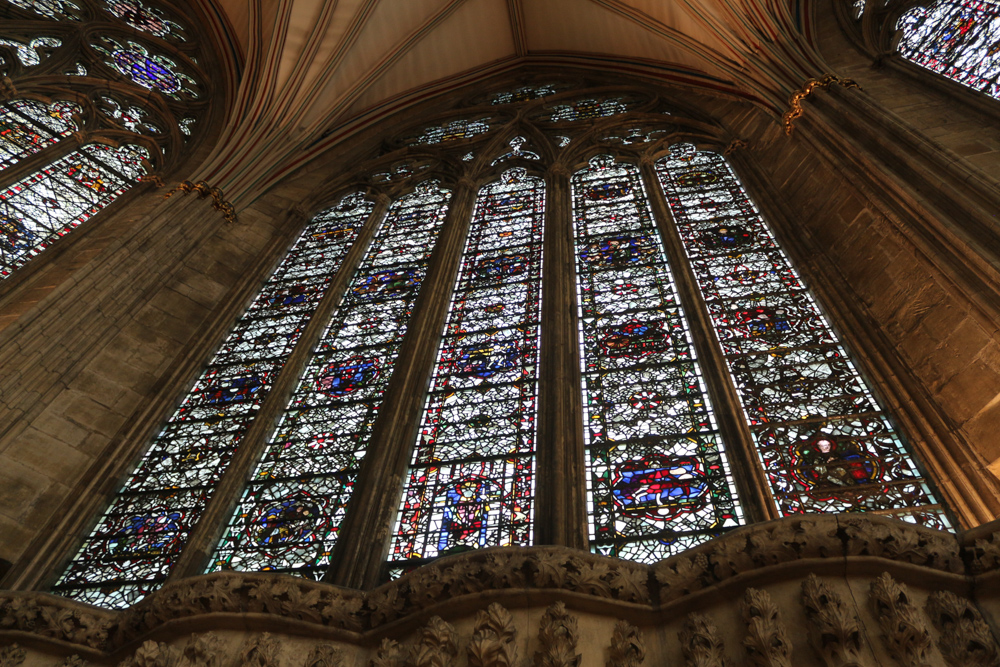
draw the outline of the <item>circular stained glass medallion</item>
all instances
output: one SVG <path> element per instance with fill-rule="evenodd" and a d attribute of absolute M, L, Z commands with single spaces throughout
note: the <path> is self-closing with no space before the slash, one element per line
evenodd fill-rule
<path fill-rule="evenodd" d="M 143 87 L 165 93 L 177 93 L 183 88 L 180 79 L 166 66 L 160 60 L 135 50 L 115 49 L 112 54 L 115 64 L 120 72 Z"/>

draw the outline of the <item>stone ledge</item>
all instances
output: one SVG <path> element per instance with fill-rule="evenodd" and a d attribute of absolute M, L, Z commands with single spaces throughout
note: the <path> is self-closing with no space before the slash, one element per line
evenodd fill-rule
<path fill-rule="evenodd" d="M 979 575 L 1000 572 L 1000 533 L 985 525 L 964 536 L 927 529 L 884 517 L 857 515 L 820 515 L 782 519 L 741 528 L 651 566 L 559 547 L 495 548 L 443 558 L 370 591 L 351 590 L 287 575 L 227 572 L 204 575 L 169 584 L 131 608 L 114 612 L 40 592 L 0 592 L 0 633 L 64 643 L 103 653 L 113 652 L 153 634 L 164 625 L 198 619 L 198 626 L 222 623 L 225 616 L 238 615 L 248 624 L 251 617 L 265 624 L 311 628 L 357 638 L 386 634 L 387 626 L 404 627 L 421 623 L 430 612 L 470 606 L 461 600 L 470 597 L 481 607 L 484 599 L 509 599 L 513 593 L 540 603 L 556 596 L 574 607 L 614 609 L 618 615 L 665 611 L 706 590 L 741 584 L 798 579 L 806 572 L 838 573 L 887 570 L 912 581 L 916 574 L 939 583 L 952 580 L 952 589 Z"/>

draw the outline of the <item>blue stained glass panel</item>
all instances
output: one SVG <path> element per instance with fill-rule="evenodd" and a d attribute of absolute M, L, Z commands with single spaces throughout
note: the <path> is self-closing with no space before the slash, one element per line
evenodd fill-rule
<path fill-rule="evenodd" d="M 395 202 L 349 286 L 344 298 L 315 350 L 271 441 L 257 467 L 216 552 L 210 570 L 275 571 L 320 579 L 326 570 L 390 377 L 452 193 L 432 181 L 420 185 L 414 192 Z"/>
<path fill-rule="evenodd" d="M 873 512 L 947 530 L 951 525 L 898 429 L 877 401 L 726 160 L 715 152 L 699 151 L 691 144 L 676 144 L 656 168 L 740 398 L 779 512 L 784 516 L 808 513 Z"/>
<path fill-rule="evenodd" d="M 99 606 L 122 608 L 130 606 L 162 584 L 225 471 L 251 420 L 264 400 L 350 248 L 373 209 L 373 204 L 356 192 L 312 220 L 239 321 L 179 407 L 160 432 L 54 588 L 57 593 Z"/>
<path fill-rule="evenodd" d="M 389 558 L 393 575 L 435 557 L 488 546 L 530 545 L 532 533 L 543 227 L 546 193 L 542 179 L 525 176 L 525 169 L 515 168 L 480 190 L 433 376 L 403 496 Z"/>
<path fill-rule="evenodd" d="M 580 317 L 590 538 L 592 547 L 597 553 L 650 563 L 679 552 L 744 523 L 725 448 L 718 431 L 691 340 L 687 320 L 678 301 L 661 241 L 650 213 L 638 168 L 600 155 L 571 179 Z"/>

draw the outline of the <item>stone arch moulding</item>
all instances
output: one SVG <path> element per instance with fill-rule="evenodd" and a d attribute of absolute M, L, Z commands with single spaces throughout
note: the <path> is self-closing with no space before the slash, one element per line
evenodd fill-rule
<path fill-rule="evenodd" d="M 612 89 L 606 86 L 592 90 L 571 90 L 525 104 L 512 115 L 496 111 L 497 117 L 505 117 L 504 123 L 482 134 L 437 144 L 406 147 L 390 141 L 379 147 L 381 129 L 392 126 L 389 118 L 358 141 L 335 150 L 304 168 L 305 173 L 280 186 L 260 200 L 261 211 L 274 210 L 267 200 L 287 201 L 291 198 L 281 190 L 311 192 L 299 210 L 288 214 L 284 235 L 271 244 L 261 258 L 260 267 L 274 266 L 302 223 L 338 196 L 357 185 L 384 202 L 404 194 L 420 182 L 435 175 L 456 191 L 463 188 L 473 197 L 479 186 L 497 177 L 497 168 L 490 165 L 481 152 L 488 150 L 497 155 L 512 138 L 523 134 L 538 147 L 539 154 L 555 156 L 553 164 L 536 167 L 528 160 L 518 159 L 516 164 L 532 170 L 533 174 L 545 174 L 553 183 L 560 173 L 572 173 L 597 153 L 610 153 L 638 165 L 648 164 L 665 154 L 669 146 L 680 141 L 693 141 L 697 146 L 720 150 L 733 145 L 733 139 L 746 137 L 748 158 L 742 165 L 738 157 L 733 159 L 734 165 L 758 199 L 778 201 L 791 210 L 790 214 L 769 215 L 783 241 L 795 233 L 795 226 L 781 219 L 820 217 L 817 213 L 803 210 L 801 205 L 791 202 L 762 175 L 753 187 L 750 172 L 768 174 L 767 159 L 784 153 L 795 157 L 796 148 L 774 132 L 773 119 L 759 117 L 746 121 L 753 114 L 731 102 L 703 96 L 704 116 L 694 120 L 670 111 L 670 91 L 657 92 L 659 96 L 646 92 L 645 99 L 632 111 L 596 119 L 583 131 L 571 121 L 544 126 L 534 122 L 534 132 L 527 132 L 524 119 L 534 113 L 549 113 L 553 106 L 589 95 L 607 95 Z M 906 427 L 911 439 L 934 473 L 946 468 L 933 462 L 950 454 L 939 444 L 938 435 L 924 428 L 919 415 L 907 416 L 921 405 L 911 394 L 922 391 L 900 379 L 884 348 L 875 348 L 862 355 L 862 362 L 880 394 L 891 397 L 889 401 Z M 77 507 L 69 518 L 51 527 L 67 536 L 57 540 L 67 549 L 61 555 L 42 555 L 39 560 L 49 562 L 46 568 L 17 567 L 18 588 L 33 588 L 52 574 L 57 561 L 71 549 L 69 543 L 84 532 L 104 500 L 93 498 Z M 358 549 L 371 543 L 360 536 L 381 539 L 377 525 L 385 525 L 387 508 L 394 512 L 394 500 L 388 505 L 377 506 L 379 484 L 366 480 L 363 473 L 358 492 L 368 487 L 373 505 L 367 514 L 372 523 L 348 518 L 343 530 L 356 538 L 339 549 Z M 246 278 L 240 298 L 230 299 L 226 317 L 220 316 L 202 338 L 204 348 L 190 354 L 203 360 L 210 356 L 252 294 L 254 285 L 259 285 L 268 272 L 262 270 Z M 369 588 L 379 580 L 378 564 L 361 556 L 356 558 L 348 551 L 341 554 L 339 568 L 331 571 L 332 582 L 357 588 Z M 826 304 L 851 350 L 863 349 L 869 340 L 855 334 L 845 322 L 870 321 L 870 315 L 849 298 Z M 183 586 L 185 577 L 199 573 L 223 526 L 220 520 L 215 527 L 203 530 L 186 561 L 172 578 L 176 586 Z M 805 253 L 814 252 L 811 247 L 804 251 L 793 241 L 787 246 L 810 285 L 821 285 L 830 261 L 820 257 L 812 261 Z M 429 105 L 428 115 L 409 129 L 418 130 L 447 119 L 486 114 L 482 107 L 460 107 L 446 113 Z M 163 422 L 163 413 L 145 412 L 141 424 L 132 424 L 132 434 L 148 434 L 123 445 L 135 454 Z M 175 376 L 160 390 L 158 405 L 170 405 L 191 383 L 199 368 L 192 361 L 187 377 Z M 402 440 L 412 440 L 414 416 L 421 408 L 422 401 L 414 399 L 396 409 L 400 424 L 410 423 L 410 427 L 392 435 Z M 945 488 L 945 495 L 961 513 L 967 505 L 986 502 L 981 499 L 965 502 L 960 497 L 965 490 L 956 484 Z M 633 126 L 664 132 L 647 141 L 623 142 L 622 132 L 634 130 Z M 429 333 L 421 355 L 433 354 L 440 326 L 428 328 Z M 391 475 L 401 476 L 406 457 L 397 453 L 396 461 L 388 461 Z M 133 461 L 123 456 L 111 478 L 126 475 Z M 403 399 L 407 388 L 421 384 L 397 384 L 386 395 Z M 514 84 L 507 80 L 481 85 L 483 93 Z M 430 167 L 409 173 L 398 165 L 430 163 Z M 453 283 L 455 277 L 442 269 L 440 278 L 443 284 Z M 978 523 L 975 513 L 970 511 L 961 516 L 968 523 Z M 558 492 L 564 497 L 579 497 L 579 492 L 569 489 Z M 389 173 L 388 182 L 363 177 Z M 431 361 L 422 362 L 425 377 L 430 371 Z M 626 577 L 639 582 L 644 575 L 631 573 Z M 571 480 L 582 473 L 570 465 Z M 560 148 L 561 136 L 568 136 L 570 143 Z M 456 233 L 453 240 L 459 250 L 461 234 Z M 282 394 L 276 390 L 270 399 L 274 403 Z M 392 423 L 385 421 L 384 431 L 391 433 Z M 342 563 L 357 563 L 357 568 L 345 568 Z M 344 155 L 366 157 L 356 160 L 344 159 Z M 558 528 L 548 527 L 550 534 L 559 535 Z M 285 399 L 294 388 L 288 381 Z M 474 159 L 467 161 L 463 159 L 470 150 Z M 390 136 L 404 136 L 408 129 Z M 217 514 L 226 515 L 229 511 L 219 510 Z M 770 518 L 763 513 L 754 518 Z M 842 196 L 853 196 L 844 190 Z M 756 165 L 755 169 L 743 165 Z"/>

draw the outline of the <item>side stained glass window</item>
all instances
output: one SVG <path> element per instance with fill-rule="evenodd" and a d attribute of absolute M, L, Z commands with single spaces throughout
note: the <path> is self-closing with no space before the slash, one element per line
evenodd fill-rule
<path fill-rule="evenodd" d="M 543 225 L 545 204 L 544 182 L 516 167 L 480 190 L 430 389 L 403 496 L 389 558 L 393 576 L 434 557 L 490 546 L 530 545 L 532 537 Z"/>
<path fill-rule="evenodd" d="M 557 105 L 552 108 L 551 113 L 544 119 L 552 122 L 569 122 L 617 115 L 628 111 L 629 107 L 621 98 L 611 98 L 609 99 L 584 99 L 568 104 Z"/>
<path fill-rule="evenodd" d="M 394 204 L 318 345 L 266 451 L 240 501 L 209 569 L 287 572 L 318 579 L 324 575 L 380 406 L 442 223 L 451 194 L 431 180 Z"/>
<path fill-rule="evenodd" d="M 168 421 L 53 590 L 57 593 L 101 606 L 121 608 L 130 606 L 159 586 L 166 577 L 189 534 L 202 513 L 246 429 L 269 390 L 374 206 L 358 193 L 344 198 L 339 205 L 320 214 L 310 223 L 223 344 L 180 407 Z"/>
<path fill-rule="evenodd" d="M 132 145 L 114 148 L 101 144 L 88 144 L 0 192 L 0 277 L 5 277 L 51 243 L 94 215 L 135 184 L 144 171 L 140 163 L 148 154 L 145 148 Z"/>
<path fill-rule="evenodd" d="M 698 152 L 692 144 L 677 144 L 669 155 L 656 163 L 656 169 L 705 300 L 780 513 L 785 516 L 806 513 L 873 512 L 948 530 L 949 522 L 901 436 L 880 406 L 725 159 L 716 153 Z"/>
<path fill-rule="evenodd" d="M 614 161 L 611 156 L 599 156 L 571 179 L 578 281 L 589 518 L 591 547 L 598 553 L 643 562 L 653 562 L 679 552 L 744 523 L 726 453 L 713 416 L 685 316 L 678 301 L 659 234 L 651 218 L 638 167 Z"/>
<path fill-rule="evenodd" d="M 900 17 L 896 28 L 904 32 L 898 46 L 899 53 L 908 60 L 1000 100 L 1000 50 L 996 47 L 1000 39 L 1000 4 L 994 0 L 940 0 L 931 7 L 914 7 Z"/>
<path fill-rule="evenodd" d="M 19 99 L 4 103 L 0 112 L 0 170 L 4 169 L 56 142 L 79 128 L 73 119 L 71 115 L 83 113 L 78 105 L 67 102 L 55 102 L 49 105 L 30 99 Z"/>
<path fill-rule="evenodd" d="M 404 142 L 408 145 L 433 144 L 445 143 L 462 139 L 466 139 L 489 132 L 491 128 L 490 123 L 491 119 L 487 117 L 473 120 L 465 119 L 454 120 L 443 125 L 426 128 L 421 134 L 409 138 Z"/>

